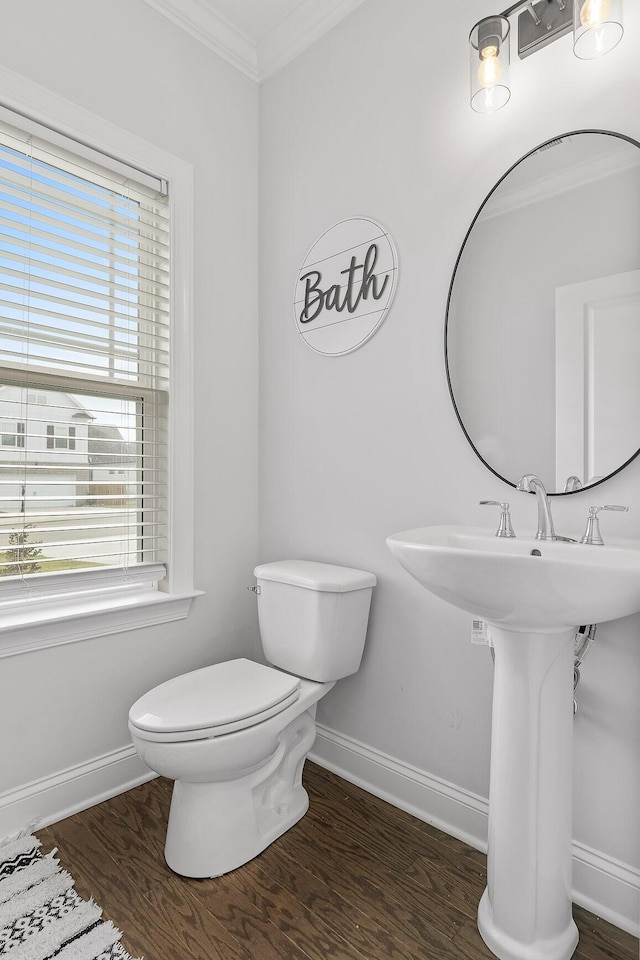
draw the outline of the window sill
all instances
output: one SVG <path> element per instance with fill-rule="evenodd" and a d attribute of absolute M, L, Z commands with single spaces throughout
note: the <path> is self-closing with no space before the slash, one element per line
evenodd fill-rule
<path fill-rule="evenodd" d="M 24 588 L 22 598 L 0 596 L 0 658 L 29 651 L 137 629 L 187 618 L 192 601 L 203 592 L 194 590 L 185 593 L 171 594 L 157 589 L 155 582 L 147 580 L 122 584 L 122 578 L 118 586 L 110 585 L 87 591 L 45 596 L 25 582 L 19 585 Z"/>

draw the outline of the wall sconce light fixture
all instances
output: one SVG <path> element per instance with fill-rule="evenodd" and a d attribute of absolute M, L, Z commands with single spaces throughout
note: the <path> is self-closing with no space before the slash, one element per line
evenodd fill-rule
<path fill-rule="evenodd" d="M 575 55 L 581 59 L 590 59 L 603 56 L 618 44 L 623 35 L 622 6 L 623 0 L 538 0 L 534 2 L 519 1 L 500 14 L 484 18 L 475 25 L 470 33 L 471 105 L 474 110 L 483 113 L 494 112 L 506 104 L 510 97 L 509 75 L 510 17 L 518 12 L 518 56 L 522 59 L 573 30 Z"/>

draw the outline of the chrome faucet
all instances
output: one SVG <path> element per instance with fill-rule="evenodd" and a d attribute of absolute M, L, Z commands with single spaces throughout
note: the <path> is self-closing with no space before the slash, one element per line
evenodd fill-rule
<path fill-rule="evenodd" d="M 554 527 L 549 499 L 542 481 L 536 476 L 531 474 L 522 476 L 516 488 L 521 491 L 535 493 L 537 501 L 538 513 L 538 527 L 536 535 L 536 539 L 541 540 L 557 540 Z"/>

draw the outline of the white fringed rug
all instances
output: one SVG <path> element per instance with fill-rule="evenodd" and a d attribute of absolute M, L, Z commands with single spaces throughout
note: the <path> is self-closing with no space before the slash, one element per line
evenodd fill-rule
<path fill-rule="evenodd" d="M 14 960 L 132 960 L 119 942 L 121 934 L 112 923 L 101 919 L 102 911 L 93 901 L 83 901 L 73 889 L 74 879 L 61 868 L 55 856 L 56 850 L 45 856 L 39 852 L 40 842 L 35 836 L 25 836 L 0 845 L 0 957 Z"/>

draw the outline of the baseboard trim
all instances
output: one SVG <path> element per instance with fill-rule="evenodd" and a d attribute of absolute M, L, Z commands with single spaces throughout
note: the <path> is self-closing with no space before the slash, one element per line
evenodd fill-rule
<path fill-rule="evenodd" d="M 386 801 L 486 853 L 487 847 L 487 819 L 488 805 L 486 800 L 357 741 L 318 723 L 316 740 L 309 756 L 313 761 Z"/>
<path fill-rule="evenodd" d="M 640 938 L 640 872 L 630 866 L 578 842 L 573 842 L 573 898 L 574 902 L 635 936 Z"/>
<path fill-rule="evenodd" d="M 320 724 L 310 759 L 360 787 L 484 852 L 487 846 L 488 803 L 486 799 L 456 786 Z M 12 837 L 27 827 L 35 829 L 49 825 L 146 782 L 156 776 L 141 761 L 132 745 L 128 745 L 0 795 L 0 838 Z M 573 851 L 573 898 L 576 903 L 635 936 L 640 936 L 640 871 L 574 840 Z"/>
<path fill-rule="evenodd" d="M 436 777 L 318 723 L 316 741 L 309 756 L 311 760 L 380 798 L 486 853 L 487 847 L 488 803 L 486 799 Z M 635 936 L 640 936 L 640 872 L 631 867 L 575 841 L 573 847 L 573 898 L 576 903 Z"/>
<path fill-rule="evenodd" d="M 21 832 L 28 826 L 35 830 L 48 825 L 119 794 L 151 779 L 156 776 L 141 761 L 131 744 L 77 765 L 64 769 L 54 774 L 31 782 L 19 788 L 0 794 L 0 838 L 7 838 Z"/>

